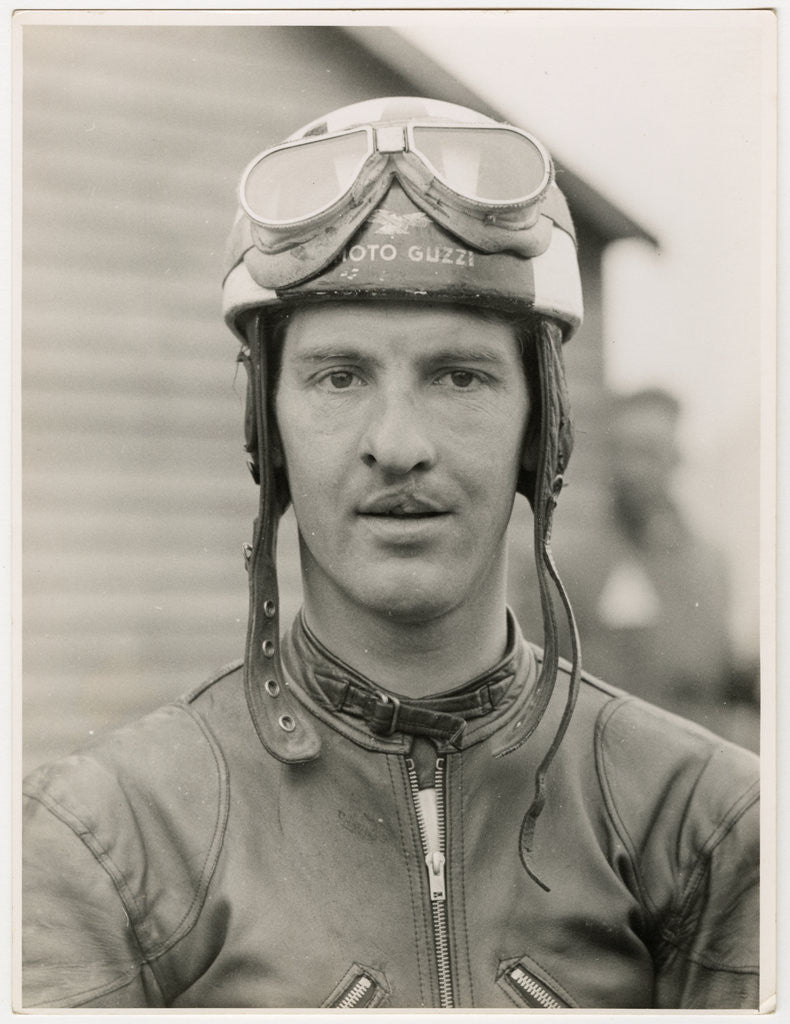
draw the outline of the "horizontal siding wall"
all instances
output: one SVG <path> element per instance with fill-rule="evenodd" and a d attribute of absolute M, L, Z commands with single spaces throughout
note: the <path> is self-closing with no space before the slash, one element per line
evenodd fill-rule
<path fill-rule="evenodd" d="M 250 537 L 257 497 L 241 450 L 244 376 L 235 365 L 236 346 L 220 317 L 221 255 L 233 214 L 238 173 L 255 153 L 321 112 L 374 95 L 410 92 L 408 82 L 378 64 L 337 30 L 313 28 L 37 27 L 24 28 L 22 400 L 23 494 L 23 641 L 25 769 L 73 748 L 89 737 L 181 693 L 242 652 L 248 604 L 240 545 Z M 290 517 L 284 525 L 280 554 L 284 612 L 292 615 L 300 601 L 295 527 Z M 594 339 L 578 375 L 601 374 L 599 341 Z M 592 247 L 592 273 L 597 274 L 598 247 Z"/>

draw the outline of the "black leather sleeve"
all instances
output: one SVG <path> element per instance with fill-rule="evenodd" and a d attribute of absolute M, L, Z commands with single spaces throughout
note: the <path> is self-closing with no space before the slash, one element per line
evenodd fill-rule
<path fill-rule="evenodd" d="M 756 757 L 700 728 L 632 699 L 608 705 L 597 724 L 597 754 L 599 777 L 611 819 L 628 852 L 650 932 L 649 941 L 654 963 L 654 1007 L 662 1009 L 757 1009 L 759 996 L 759 763 Z M 636 768 L 650 764 L 650 774 Z"/>
<path fill-rule="evenodd" d="M 27 797 L 24 806 L 23 867 L 23 1007 L 142 1007 L 162 1005 L 160 992 L 140 950 L 131 917 L 115 881 L 102 862 L 106 855 L 84 843 L 84 827 L 63 809 L 49 801 Z"/>
<path fill-rule="evenodd" d="M 180 973 L 168 973 L 168 952 L 189 934 L 202 911 L 207 891 L 223 846 L 229 801 L 227 770 L 218 747 L 200 719 L 182 704 L 166 706 L 136 723 L 115 731 L 89 749 L 38 769 L 26 780 L 23 831 L 22 953 L 23 1003 L 25 1007 L 168 1006 L 201 967 L 188 959 Z"/>

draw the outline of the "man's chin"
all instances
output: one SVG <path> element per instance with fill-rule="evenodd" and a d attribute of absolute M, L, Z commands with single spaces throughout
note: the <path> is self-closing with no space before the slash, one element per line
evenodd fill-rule
<path fill-rule="evenodd" d="M 435 622 L 453 611 L 479 589 L 479 577 L 474 577 L 465 565 L 454 565 L 450 558 L 424 558 L 383 557 L 349 559 L 339 572 L 337 565 L 326 571 L 314 560 L 306 572 L 303 557 L 303 580 L 308 603 L 325 609 L 326 614 L 336 617 L 341 607 L 346 608 L 351 622 L 377 618 L 386 622 L 418 627 Z"/>
<path fill-rule="evenodd" d="M 364 596 L 361 603 L 371 612 L 391 621 L 411 626 L 425 625 L 438 619 L 452 610 L 457 603 L 454 593 L 445 580 L 440 584 L 433 586 L 417 586 L 411 581 L 407 585 L 394 583 L 388 586 L 381 583 Z"/>

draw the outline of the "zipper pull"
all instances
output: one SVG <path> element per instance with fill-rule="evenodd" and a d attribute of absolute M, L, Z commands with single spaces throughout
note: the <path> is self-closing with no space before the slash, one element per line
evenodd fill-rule
<path fill-rule="evenodd" d="M 445 855 L 439 851 L 433 851 L 426 856 L 425 860 L 428 870 L 430 897 L 432 901 L 444 901 L 446 897 L 445 892 Z"/>

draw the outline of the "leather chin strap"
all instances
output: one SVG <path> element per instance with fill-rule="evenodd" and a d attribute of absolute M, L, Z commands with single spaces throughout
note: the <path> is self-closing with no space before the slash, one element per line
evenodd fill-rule
<path fill-rule="evenodd" d="M 251 547 L 246 547 L 250 602 L 244 674 L 245 694 L 255 728 L 265 749 L 282 763 L 301 764 L 317 759 L 321 742 L 308 713 L 290 691 L 280 657 L 279 606 L 276 567 L 276 537 L 283 500 L 278 493 L 272 455 L 273 441 L 271 401 L 261 400 L 268 392 L 266 329 L 265 317 L 259 313 L 247 325 L 247 350 L 241 354 L 248 374 L 246 446 L 252 457 L 251 471 L 260 485 L 260 504 Z M 561 721 L 546 754 L 536 770 L 534 799 L 522 822 L 519 843 L 521 860 L 530 877 L 548 891 L 530 865 L 536 823 L 545 803 L 546 774 L 568 727 L 580 688 L 581 664 L 578 631 L 568 596 L 557 572 L 550 546 L 553 515 L 574 441 L 562 357 L 562 335 L 558 324 L 542 320 L 538 327 L 537 348 L 541 398 L 541 434 L 539 459 L 530 501 L 534 515 L 534 549 L 544 628 L 544 658 L 533 696 L 532 728 L 506 734 L 495 756 L 503 756 L 519 748 L 529 738 L 546 711 L 555 686 L 559 660 L 559 639 L 551 585 L 555 585 L 571 631 L 572 665 L 568 694 Z"/>
<path fill-rule="evenodd" d="M 561 600 L 570 630 L 572 662 L 567 699 L 560 723 L 547 752 L 536 770 L 534 799 L 522 822 L 519 841 L 520 857 L 527 873 L 545 891 L 551 891 L 537 876 L 530 863 L 537 820 L 545 804 L 546 774 L 568 728 L 579 692 L 581 676 L 581 655 L 578 629 L 566 590 L 558 574 L 551 550 L 551 532 L 554 512 L 573 445 L 572 425 L 568 415 L 569 403 L 562 356 L 562 337 L 558 325 L 543 320 L 538 327 L 537 345 L 541 400 L 541 443 L 534 490 L 531 502 L 533 508 L 535 561 L 541 600 L 544 629 L 544 653 L 542 667 L 534 692 L 533 730 L 524 733 L 497 755 L 502 756 L 520 747 L 542 719 L 554 690 L 559 664 L 559 643 L 557 623 L 551 589 L 553 583 Z"/>
<path fill-rule="evenodd" d="M 272 456 L 272 428 L 270 402 L 260 399 L 267 384 L 265 330 L 264 317 L 259 314 L 250 320 L 247 330 L 248 352 L 243 355 L 248 374 L 247 416 L 246 422 L 247 448 L 253 456 L 253 475 L 258 474 L 260 486 L 259 515 L 255 522 L 252 547 L 246 548 L 250 603 L 244 669 L 244 688 L 251 717 L 261 742 L 270 754 L 282 762 L 292 764 L 306 763 L 319 757 L 320 740 L 308 714 L 289 690 L 281 662 L 279 620 L 279 600 L 276 567 L 276 542 L 280 512 Z"/>

